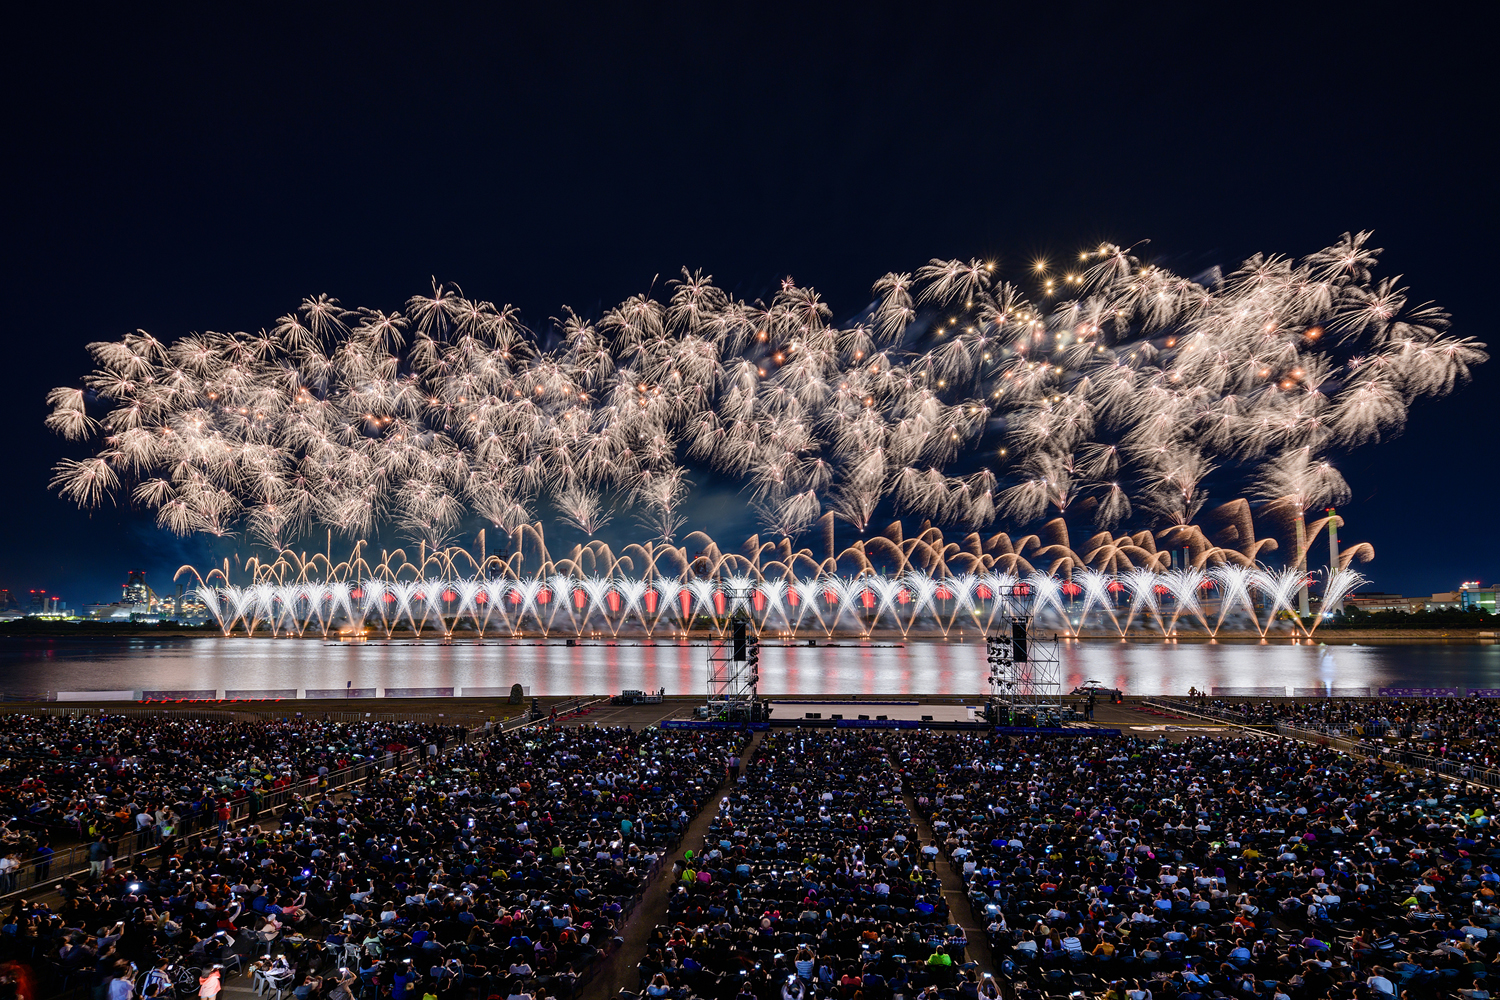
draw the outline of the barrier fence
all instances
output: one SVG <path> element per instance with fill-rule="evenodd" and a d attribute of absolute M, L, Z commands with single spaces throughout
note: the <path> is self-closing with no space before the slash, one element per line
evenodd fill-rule
<path fill-rule="evenodd" d="M 1280 723 L 1276 726 L 1278 734 L 1307 741 L 1338 745 L 1343 749 L 1387 763 L 1399 764 L 1408 768 L 1417 768 L 1464 781 L 1500 789 L 1500 770 L 1459 760 L 1413 751 L 1398 745 L 1373 744 L 1356 735 L 1335 735 L 1331 732 Z"/>
<path fill-rule="evenodd" d="M 351 685 L 344 688 L 225 689 L 214 688 L 53 691 L 0 692 L 0 702 L 94 702 L 151 703 L 216 702 L 241 703 L 278 702 L 301 700 L 330 701 L 361 699 L 453 698 L 457 700 L 479 698 L 505 698 L 512 694 L 512 686 L 355 687 Z M 532 697 L 530 685 L 520 685 L 522 697 Z"/>
<path fill-rule="evenodd" d="M 388 754 L 323 775 L 311 776 L 286 786 L 257 793 L 260 807 L 257 817 L 278 811 L 294 798 L 346 789 L 386 772 L 400 773 L 426 759 L 438 760 L 455 749 L 504 733 L 550 722 L 547 714 L 534 719 L 525 709 L 519 715 L 494 722 L 427 713 L 314 713 L 318 719 L 336 722 L 413 722 L 466 726 L 464 736 Z M 23 860 L 18 868 L 0 875 L 0 900 L 32 890 L 38 886 L 90 871 L 90 842 L 55 850 L 51 857 Z M 9 714 L 50 714 L 76 716 L 102 712 L 109 715 L 170 715 L 210 721 L 262 721 L 269 716 L 286 717 L 288 712 L 201 709 L 194 707 L 126 707 L 102 709 L 37 707 L 0 709 L 0 717 Z M 183 818 L 195 828 L 173 832 L 172 838 L 163 838 L 150 831 L 125 833 L 112 841 L 109 862 L 116 866 L 133 864 L 138 857 L 161 849 L 165 839 L 168 847 L 194 838 L 211 844 L 218 839 L 217 821 L 210 817 Z M 230 828 L 238 828 L 250 819 L 250 795 L 230 800 Z M 596 697 L 590 700 L 579 698 L 556 713 L 559 721 L 609 699 Z"/>
<path fill-rule="evenodd" d="M 111 705 L 105 706 L 61 706 L 47 705 L 25 706 L 0 705 L 0 718 L 9 715 L 53 715 L 67 717 L 95 714 L 147 717 L 166 715 L 198 721 L 255 722 L 278 719 L 344 723 L 381 722 L 393 723 L 410 722 L 439 725 L 483 725 L 490 717 L 469 713 L 415 712 L 376 712 L 345 710 L 329 710 L 299 705 L 247 705 L 219 708 L 189 704 L 153 705 Z"/>
<path fill-rule="evenodd" d="M 1393 738 L 1410 739 L 1424 732 L 1446 735 L 1465 731 L 1467 723 L 1448 723 L 1440 721 L 1424 721 L 1418 725 L 1399 720 L 1372 719 L 1344 722 L 1318 722 L 1307 720 L 1289 722 L 1275 715 L 1265 717 L 1247 714 L 1222 706 L 1217 706 L 1193 700 L 1184 702 L 1169 698 L 1155 698 L 1145 700 L 1160 705 L 1170 705 L 1177 709 L 1250 726 L 1291 726 L 1300 730 L 1318 733 L 1333 738 L 1349 738 L 1368 739 Z M 1399 698 L 1386 698 L 1394 704 Z M 1405 695 L 1399 697 L 1408 698 L 1415 696 Z"/>
<path fill-rule="evenodd" d="M 1500 789 L 1500 769 L 1415 751 L 1396 745 L 1368 742 L 1373 738 L 1412 736 L 1414 730 L 1391 725 L 1380 726 L 1378 734 L 1363 723 L 1340 726 L 1311 726 L 1271 720 L 1256 720 L 1225 709 L 1193 703 L 1186 704 L 1168 699 L 1143 699 L 1142 704 L 1211 719 L 1217 719 L 1262 732 L 1273 730 L 1279 736 L 1336 748 L 1353 754 L 1382 762 L 1442 775 L 1459 780 Z"/>

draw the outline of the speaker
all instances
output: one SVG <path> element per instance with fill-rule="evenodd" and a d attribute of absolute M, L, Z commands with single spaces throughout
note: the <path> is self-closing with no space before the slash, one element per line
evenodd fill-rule
<path fill-rule="evenodd" d="M 859 720 L 868 721 L 871 717 L 867 714 L 861 714 L 858 716 Z"/>
<path fill-rule="evenodd" d="M 742 621 L 734 621 L 732 629 L 732 660 L 743 662 L 747 657 L 747 624 Z"/>
<path fill-rule="evenodd" d="M 888 717 L 885 715 L 878 715 L 876 718 L 877 721 L 887 721 Z"/>
<path fill-rule="evenodd" d="M 926 722 L 933 722 L 933 716 L 929 715 L 921 715 L 921 721 Z"/>
<path fill-rule="evenodd" d="M 832 714 L 831 719 L 835 721 L 840 721 L 845 717 L 841 714 Z"/>
<path fill-rule="evenodd" d="M 1011 639 L 1012 651 L 1012 658 L 1014 662 L 1027 662 L 1028 656 L 1028 639 L 1026 621 L 1016 620 L 1012 622 L 1012 635 Z"/>
<path fill-rule="evenodd" d="M 805 718 L 810 719 L 821 719 L 821 713 L 807 712 L 805 714 Z"/>

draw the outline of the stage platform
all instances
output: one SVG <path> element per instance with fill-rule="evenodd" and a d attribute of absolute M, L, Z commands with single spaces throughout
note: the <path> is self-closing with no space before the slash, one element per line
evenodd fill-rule
<path fill-rule="evenodd" d="M 773 719 L 778 722 L 809 718 L 809 713 L 816 714 L 822 720 L 838 719 L 849 720 L 875 720 L 947 723 L 970 723 L 982 720 L 982 705 L 971 706 L 948 704 L 923 704 L 915 702 L 884 703 L 872 701 L 772 701 Z"/>

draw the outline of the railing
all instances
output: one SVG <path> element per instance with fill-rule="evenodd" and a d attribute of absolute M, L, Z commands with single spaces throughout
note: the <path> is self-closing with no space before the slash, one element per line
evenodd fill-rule
<path fill-rule="evenodd" d="M 1410 740 L 1429 732 L 1445 737 L 1453 735 L 1465 736 L 1471 734 L 1470 724 L 1422 721 L 1417 723 L 1397 722 L 1377 719 L 1327 722 L 1314 720 L 1299 719 L 1291 721 L 1276 720 L 1278 725 L 1289 725 L 1302 730 L 1324 733 L 1332 737 L 1369 739 L 1374 738 L 1396 738 Z"/>
<path fill-rule="evenodd" d="M 456 748 L 529 726 L 548 723 L 547 715 L 534 720 L 525 708 L 517 715 L 493 723 L 487 720 L 467 729 L 463 737 L 393 753 L 323 775 L 311 776 L 283 787 L 259 793 L 260 815 L 279 809 L 295 797 L 336 790 L 355 785 L 383 772 L 401 772 L 409 765 L 430 758 L 439 758 Z M 38 885 L 90 870 L 88 843 L 57 850 L 49 859 L 25 861 L 17 870 L 0 877 L 0 898 L 33 889 Z M 102 710 L 107 714 L 184 714 L 194 718 L 230 721 L 256 721 L 264 715 L 195 708 L 118 709 L 111 707 Z M 455 725 L 462 724 L 459 718 L 424 713 L 383 718 L 368 713 L 318 713 L 318 718 L 336 722 L 399 721 Z M 136 857 L 162 846 L 148 833 L 131 832 L 119 837 L 112 850 L 111 861 L 133 863 Z M 204 817 L 200 831 L 173 835 L 174 842 L 196 837 L 210 843 L 217 837 L 217 821 Z M 230 801 L 232 826 L 249 819 L 250 797 Z M 608 700 L 601 697 L 586 701 L 580 698 L 558 713 L 559 719 Z M 24 713 L 83 714 L 100 709 L 25 709 Z M 436 754 L 428 753 L 429 746 L 436 746 Z"/>
<path fill-rule="evenodd" d="M 1500 769 L 1409 750 L 1399 745 L 1391 746 L 1371 743 L 1355 736 L 1334 734 L 1321 730 L 1312 730 L 1289 724 L 1278 724 L 1277 734 L 1310 742 L 1336 743 L 1343 749 L 1387 763 L 1399 764 L 1409 768 L 1418 768 L 1477 784 L 1500 788 Z"/>
<path fill-rule="evenodd" d="M 224 721 L 235 722 L 258 721 L 267 715 L 250 709 L 240 710 L 204 707 L 188 704 L 168 706 L 145 706 L 129 703 L 117 707 L 112 704 L 106 707 L 75 705 L 59 706 L 55 704 L 49 705 L 0 705 L 0 716 L 11 715 L 33 715 L 71 717 L 86 715 L 158 716 L 170 712 L 173 716 L 199 721 Z"/>
<path fill-rule="evenodd" d="M 1429 731 L 1440 734 L 1465 733 L 1470 725 L 1466 722 L 1450 722 L 1439 720 L 1424 720 L 1417 722 L 1395 721 L 1383 719 L 1336 720 L 1298 719 L 1290 720 L 1285 716 L 1273 713 L 1267 715 L 1245 714 L 1210 703 L 1205 703 L 1194 700 L 1186 704 L 1169 698 L 1148 700 L 1170 704 L 1176 709 L 1216 717 L 1246 725 L 1290 725 L 1303 730 L 1324 733 L 1332 737 L 1345 738 L 1352 736 L 1382 738 L 1388 736 L 1412 737 L 1416 734 Z M 1361 703 L 1367 705 L 1375 701 L 1371 699 Z M 1242 704 L 1252 704 L 1250 699 Z M 1386 704 L 1393 699 L 1385 699 Z"/>
<path fill-rule="evenodd" d="M 488 722 L 440 745 L 435 755 L 426 746 L 368 762 L 266 794 L 262 799 L 263 813 L 308 786 L 310 790 L 335 790 L 391 769 L 399 771 L 408 763 L 440 759 L 457 748 L 483 742 L 502 734 L 528 727 L 549 724 L 548 716 L 532 719 L 528 711 L 494 724 Z M 634 914 L 642 903 L 647 892 L 670 863 L 670 856 L 686 837 L 697 815 L 711 807 L 725 787 L 733 785 L 733 775 L 725 774 L 712 788 L 705 781 L 706 793 L 698 813 L 681 824 L 674 836 L 669 836 L 623 907 L 622 920 Z M 572 991 L 576 997 L 588 983 L 607 972 L 617 955 L 622 938 L 613 936 L 599 943 L 599 954 L 580 973 Z M 61 993 L 49 988 L 49 994 L 71 998 L 82 997 L 91 978 L 86 976 L 71 978 L 63 976 Z M 559 720 L 610 700 L 606 696 L 587 700 L 576 698 L 571 705 L 557 705 Z M 50 864 L 61 865 L 59 859 L 69 855 L 85 858 L 80 868 L 86 868 L 87 844 L 56 856 Z M 236 818 L 244 817 L 248 802 L 243 799 L 233 804 Z M 24 891 L 23 887 L 13 884 L 6 888 L 7 893 Z M 126 860 L 133 860 L 137 850 L 126 851 Z M 212 842 L 214 836 L 203 836 L 203 841 Z M 141 839 L 132 834 L 130 840 Z"/>
<path fill-rule="evenodd" d="M 1263 726 L 1274 725 L 1272 721 L 1260 718 L 1252 714 L 1237 712 L 1232 709 L 1215 706 L 1207 706 L 1190 703 L 1185 705 L 1183 703 L 1169 700 L 1165 703 L 1178 710 L 1192 711 L 1228 721 L 1236 722 L 1242 725 L 1258 725 Z"/>
<path fill-rule="evenodd" d="M 447 725 L 483 725 L 490 717 L 469 713 L 452 713 L 337 710 L 325 710 L 316 706 L 328 703 L 288 702 L 232 703 L 232 707 L 214 707 L 217 703 L 196 704 L 192 703 L 149 705 L 131 703 L 84 706 L 75 704 L 38 706 L 0 705 L 0 716 L 12 714 L 75 717 L 85 715 L 114 715 L 148 717 L 166 715 L 199 721 L 253 722 L 268 719 L 297 719 L 345 723 L 378 722 Z"/>
<path fill-rule="evenodd" d="M 1190 714 L 1232 723 L 1237 725 L 1249 727 L 1271 725 L 1271 723 L 1228 710 L 1209 706 L 1201 706 L 1195 703 L 1185 704 L 1170 699 L 1156 698 L 1143 698 L 1138 703 L 1169 711 L 1184 712 Z"/>
<path fill-rule="evenodd" d="M 1325 746 L 1332 746 L 1361 757 L 1445 775 L 1457 779 L 1500 789 L 1500 769 L 1483 766 L 1412 751 L 1401 747 L 1366 742 L 1363 734 L 1349 734 L 1341 727 L 1324 727 L 1313 729 L 1286 722 L 1276 722 L 1274 728 L 1277 736 Z M 1267 727 L 1269 723 L 1208 706 L 1188 705 L 1165 699 L 1143 699 L 1141 704 L 1234 723 L 1246 727 Z"/>
<path fill-rule="evenodd" d="M 280 788 L 258 793 L 259 815 L 279 809 L 295 797 L 346 788 L 388 771 L 400 772 L 410 765 L 432 756 L 427 747 L 436 745 L 439 754 L 484 738 L 501 730 L 479 728 L 470 730 L 462 737 L 386 755 L 323 775 L 314 775 Z M 49 859 L 32 859 L 0 880 L 0 898 L 58 879 L 90 870 L 89 854 L 92 844 L 81 844 L 57 851 Z M 127 833 L 118 838 L 111 850 L 111 862 L 133 863 L 138 856 L 161 847 L 161 842 L 148 831 Z M 196 837 L 210 843 L 217 838 L 217 821 L 210 817 L 200 817 L 198 830 L 172 835 L 174 843 Z M 250 796 L 232 800 L 230 825 L 238 825 L 249 819 Z"/>

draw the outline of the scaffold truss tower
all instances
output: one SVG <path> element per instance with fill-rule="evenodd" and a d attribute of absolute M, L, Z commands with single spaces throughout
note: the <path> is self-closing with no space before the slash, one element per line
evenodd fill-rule
<path fill-rule="evenodd" d="M 985 634 L 986 654 L 991 703 L 995 706 L 997 721 L 1008 724 L 1041 724 L 1044 718 L 1057 715 L 1061 708 L 1061 672 L 1057 637 L 1044 638 L 1035 632 L 1030 588 L 1019 584 L 1005 593 L 996 595 L 996 599 L 1003 602 L 1000 612 L 993 616 L 991 630 Z"/>
<path fill-rule="evenodd" d="M 710 643 L 707 661 L 707 698 L 710 718 L 749 719 L 755 715 L 759 674 L 759 640 L 749 620 L 735 617 L 730 623 L 729 629 Z"/>

